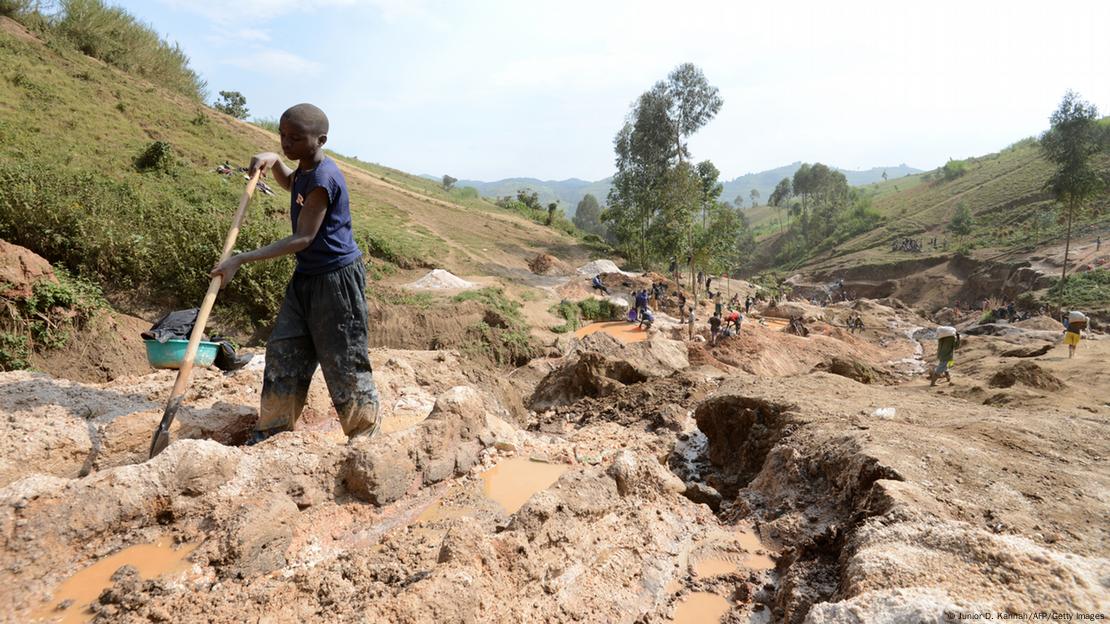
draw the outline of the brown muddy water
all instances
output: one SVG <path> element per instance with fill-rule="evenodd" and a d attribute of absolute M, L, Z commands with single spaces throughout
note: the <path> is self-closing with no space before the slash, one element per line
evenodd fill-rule
<path fill-rule="evenodd" d="M 706 624 L 718 622 L 731 606 L 726 599 L 718 595 L 706 592 L 693 592 L 683 597 L 675 609 L 673 620 L 676 624 Z"/>
<path fill-rule="evenodd" d="M 551 486 L 570 467 L 564 464 L 553 464 L 535 461 L 522 457 L 515 457 L 502 461 L 481 475 L 484 483 L 483 491 L 486 496 L 496 502 L 510 514 L 515 513 L 534 494 Z"/>
<path fill-rule="evenodd" d="M 78 624 L 90 621 L 93 615 L 89 607 L 103 591 L 112 585 L 111 576 L 122 566 L 129 565 L 135 567 L 143 579 L 151 579 L 168 574 L 185 572 L 191 565 L 186 559 L 197 546 L 188 544 L 175 548 L 168 541 L 131 546 L 102 559 L 79 571 L 60 584 L 54 591 L 52 598 L 35 609 L 31 615 L 31 622 L 67 624 Z M 68 606 L 62 610 L 59 606 L 68 602 Z"/>

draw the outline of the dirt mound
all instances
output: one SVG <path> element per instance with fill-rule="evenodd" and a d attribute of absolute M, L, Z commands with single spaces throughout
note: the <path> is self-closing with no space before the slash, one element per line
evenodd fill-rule
<path fill-rule="evenodd" d="M 1005 367 L 997 371 L 988 381 L 989 386 L 997 388 L 1009 388 L 1018 383 L 1035 388 L 1048 391 L 1057 391 L 1065 388 L 1066 384 L 1054 375 L 1046 371 L 1035 363 L 1022 361 Z"/>
<path fill-rule="evenodd" d="M 476 284 L 462 279 L 443 269 L 434 269 L 421 278 L 404 286 L 405 288 L 412 289 L 445 290 L 474 288 Z"/>
<path fill-rule="evenodd" d="M 613 261 L 606 259 L 598 259 L 590 262 L 577 268 L 576 272 L 581 275 L 591 278 L 601 273 L 618 273 L 628 275 L 632 274 L 620 270 L 618 266 Z"/>
<path fill-rule="evenodd" d="M 10 298 L 26 298 L 31 296 L 34 284 L 44 280 L 54 283 L 58 281 L 50 264 L 46 259 L 23 247 L 0 240 L 0 296 Z"/>
<path fill-rule="evenodd" d="M 106 382 L 122 377 L 145 374 L 152 371 L 146 357 L 145 346 L 140 336 L 141 332 L 150 328 L 150 322 L 135 317 L 104 311 L 86 323 L 81 330 L 73 335 L 64 347 L 36 353 L 31 356 L 32 368 L 48 373 L 53 377 L 85 382 Z"/>
<path fill-rule="evenodd" d="M 708 388 L 703 377 L 693 374 L 681 372 L 670 377 L 653 379 L 637 385 L 620 387 L 605 397 L 586 396 L 571 404 L 561 405 L 537 415 L 529 428 L 555 433 L 564 433 L 567 425 L 580 427 L 599 422 L 611 422 L 626 426 L 639 426 L 651 430 L 662 428 L 677 432 L 682 430 L 689 410 L 693 409 L 706 395 Z"/>
<path fill-rule="evenodd" d="M 532 258 L 528 263 L 529 269 L 534 273 L 539 275 L 556 276 L 568 276 L 572 275 L 576 272 L 572 267 L 553 255 L 541 253 Z"/>
<path fill-rule="evenodd" d="M 1026 329 L 1053 331 L 1058 331 L 1062 332 L 1064 328 L 1060 321 L 1047 316 L 1037 316 L 1012 323 L 1014 326 Z"/>

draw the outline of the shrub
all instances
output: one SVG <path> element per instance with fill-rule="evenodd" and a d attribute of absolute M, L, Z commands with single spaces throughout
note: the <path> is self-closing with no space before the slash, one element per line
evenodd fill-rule
<path fill-rule="evenodd" d="M 1050 288 L 1044 297 L 1046 301 L 1056 306 L 1073 309 L 1110 306 L 1110 269 L 1097 269 L 1090 271 L 1072 274 L 1065 280 L 1057 280 Z"/>
<path fill-rule="evenodd" d="M 154 141 L 135 158 L 134 165 L 137 170 L 142 172 L 149 171 L 157 171 L 165 173 L 171 173 L 174 167 L 174 159 L 172 147 L 168 142 L 162 141 Z"/>
<path fill-rule="evenodd" d="M 950 159 L 942 168 L 941 170 L 944 180 L 948 181 L 953 180 L 964 175 L 967 171 L 967 165 L 966 161 L 952 160 Z"/>

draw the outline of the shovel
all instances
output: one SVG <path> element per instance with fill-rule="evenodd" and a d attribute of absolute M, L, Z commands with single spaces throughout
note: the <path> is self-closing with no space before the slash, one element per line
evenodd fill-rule
<path fill-rule="evenodd" d="M 153 435 L 149 455 L 151 459 L 165 449 L 169 442 L 169 429 L 183 400 L 188 384 L 201 337 L 222 282 L 222 278 L 217 276 L 212 278 L 192 330 L 184 357 L 179 367 L 177 377 L 160 423 Z M 250 177 L 242 195 L 238 209 L 234 216 L 231 228 L 227 235 L 219 262 L 226 260 L 229 256 L 239 233 L 240 227 L 262 171 L 258 170 Z"/>

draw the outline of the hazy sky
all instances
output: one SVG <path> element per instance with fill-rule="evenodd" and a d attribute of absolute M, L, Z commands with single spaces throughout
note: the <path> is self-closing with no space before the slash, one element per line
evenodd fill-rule
<path fill-rule="evenodd" d="M 275 117 L 291 104 L 308 100 L 321 106 L 331 118 L 330 146 L 343 153 L 411 172 L 489 180 L 515 176 L 598 179 L 613 172 L 612 140 L 635 98 L 682 61 L 697 64 L 725 98 L 721 113 L 690 141 L 694 158 L 714 160 L 725 179 L 798 161 L 819 161 L 850 169 L 906 163 L 927 170 L 953 158 L 985 154 L 1044 130 L 1065 89 L 1072 88 L 1110 115 L 1110 2 L 805 2 L 580 1 L 284 0 L 129 0 L 119 3 L 184 48 L 212 91 L 237 90 L 245 94 L 252 116 Z"/>

